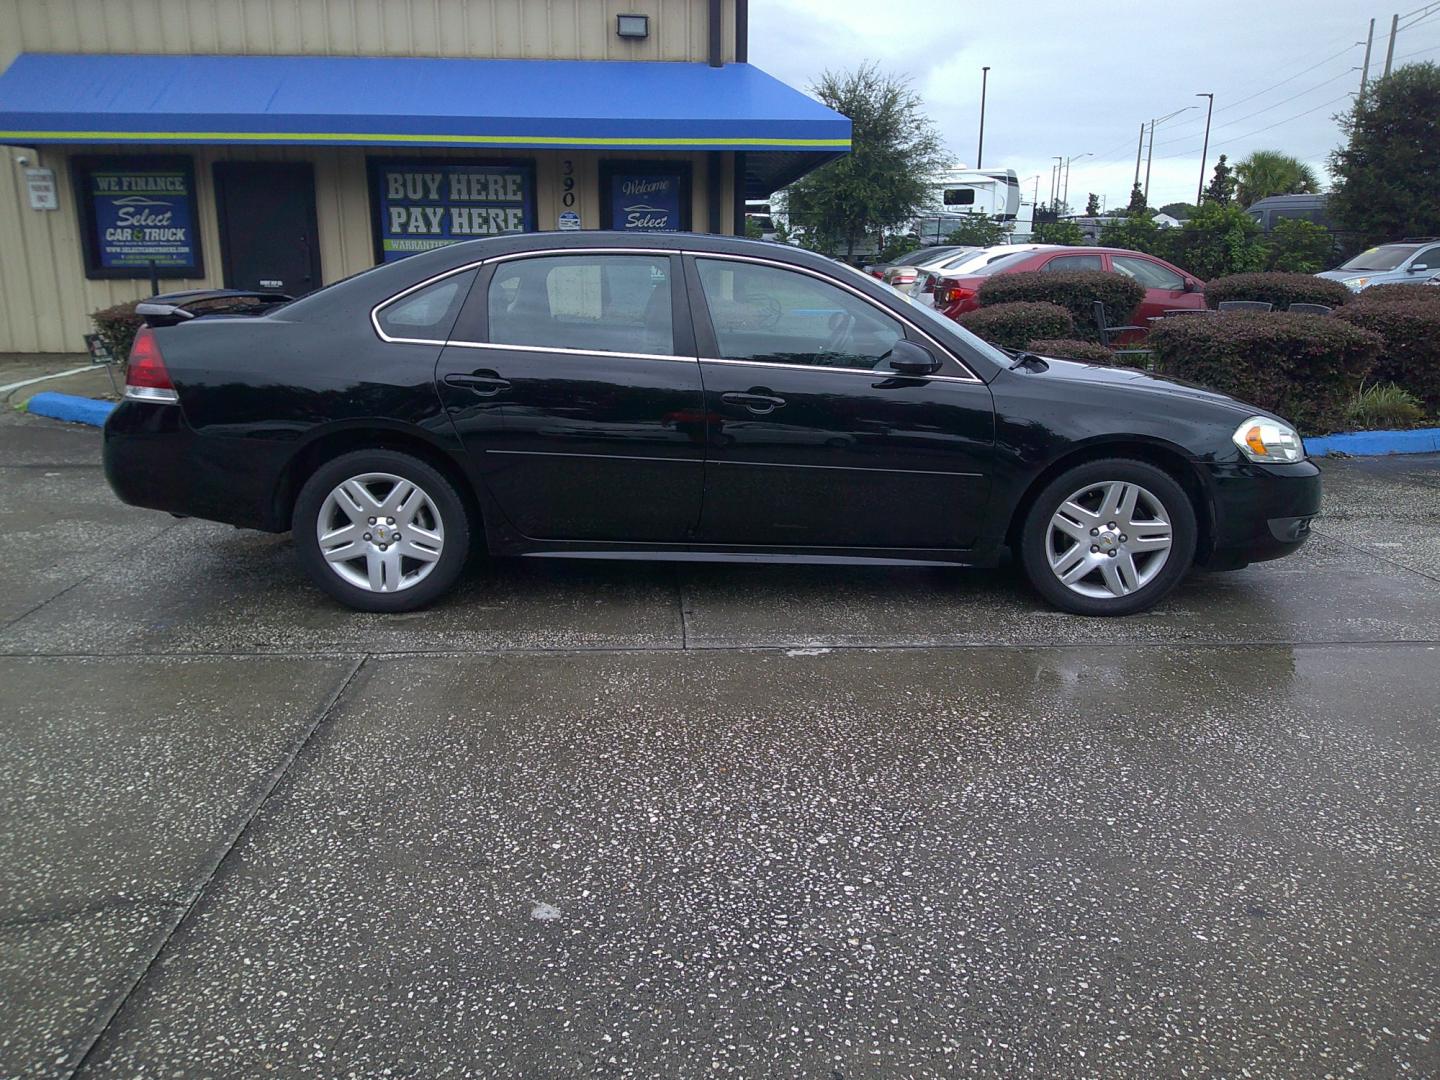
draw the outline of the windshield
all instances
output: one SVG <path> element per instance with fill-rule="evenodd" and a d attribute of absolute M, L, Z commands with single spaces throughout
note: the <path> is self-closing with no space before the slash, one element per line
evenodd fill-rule
<path fill-rule="evenodd" d="M 1008 269 L 1030 258 L 1035 253 L 1031 251 L 1023 251 L 1000 257 L 972 269 L 968 265 L 960 268 L 964 273 L 975 276 L 989 276 Z"/>
<path fill-rule="evenodd" d="M 1339 269 L 1348 270 L 1388 270 L 1396 268 L 1417 251 L 1417 246 L 1391 244 L 1368 249 L 1342 265 Z"/>
<path fill-rule="evenodd" d="M 933 260 L 957 249 L 952 245 L 923 248 L 910 252 L 891 261 L 896 265 L 916 265 L 922 262 Z"/>

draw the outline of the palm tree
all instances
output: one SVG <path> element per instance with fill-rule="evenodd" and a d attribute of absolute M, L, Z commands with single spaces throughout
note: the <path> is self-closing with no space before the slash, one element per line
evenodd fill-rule
<path fill-rule="evenodd" d="M 1314 170 L 1307 164 L 1295 157 L 1276 151 L 1254 151 L 1234 167 L 1238 182 L 1237 199 L 1240 205 L 1247 207 L 1262 198 L 1272 195 L 1314 193 L 1319 191 L 1319 183 Z"/>

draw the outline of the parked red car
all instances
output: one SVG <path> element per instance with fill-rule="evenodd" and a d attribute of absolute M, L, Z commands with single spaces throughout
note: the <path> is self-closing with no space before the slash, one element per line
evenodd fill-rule
<path fill-rule="evenodd" d="M 1022 252 L 1000 259 L 966 276 L 941 278 L 935 283 L 933 304 L 936 308 L 951 318 L 979 307 L 978 290 L 988 277 L 996 274 L 1035 271 L 1099 270 L 1124 274 L 1140 282 L 1146 290 L 1144 299 L 1135 311 L 1108 313 L 1116 323 L 1130 323 L 1144 327 L 1148 318 L 1161 315 L 1167 310 L 1205 307 L 1202 281 L 1169 263 L 1150 255 L 1127 250 L 1096 247 L 1047 246 L 1033 251 Z"/>

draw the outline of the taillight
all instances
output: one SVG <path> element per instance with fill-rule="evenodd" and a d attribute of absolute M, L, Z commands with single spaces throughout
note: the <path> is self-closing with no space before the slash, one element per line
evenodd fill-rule
<path fill-rule="evenodd" d="M 153 331 L 150 327 L 144 326 L 137 331 L 130 351 L 126 373 L 126 398 L 155 402 L 177 402 L 178 397 L 165 364 Z"/>
<path fill-rule="evenodd" d="M 953 282 L 942 282 L 936 288 L 940 304 L 949 305 L 974 297 L 977 290 L 965 287 Z"/>

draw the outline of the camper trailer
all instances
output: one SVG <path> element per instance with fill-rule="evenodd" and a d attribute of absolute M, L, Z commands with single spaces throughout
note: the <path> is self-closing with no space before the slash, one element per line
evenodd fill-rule
<path fill-rule="evenodd" d="M 931 212 L 920 216 L 914 222 L 914 232 L 921 240 L 939 242 L 963 222 L 966 215 L 983 214 L 1006 223 L 1010 230 L 1010 241 L 1023 243 L 1031 236 L 1034 205 L 1023 200 L 1016 173 L 1013 169 L 970 169 L 956 168 L 948 171 L 935 178 L 931 185 L 933 193 Z"/>

